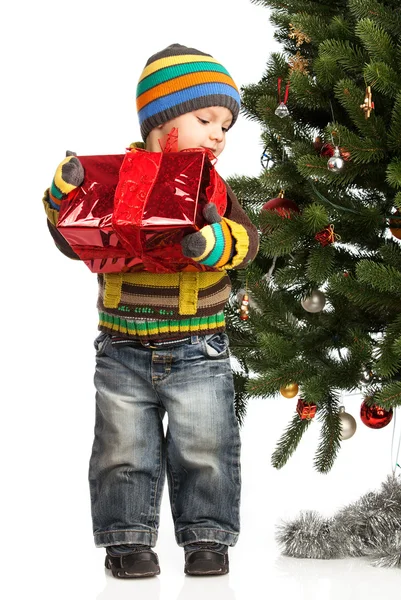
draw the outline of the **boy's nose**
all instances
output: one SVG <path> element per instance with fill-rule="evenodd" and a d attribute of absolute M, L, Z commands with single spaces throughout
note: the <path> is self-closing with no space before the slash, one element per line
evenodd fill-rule
<path fill-rule="evenodd" d="M 221 142 L 223 139 L 223 133 L 220 127 L 217 127 L 213 129 L 210 134 L 211 139 Z"/>

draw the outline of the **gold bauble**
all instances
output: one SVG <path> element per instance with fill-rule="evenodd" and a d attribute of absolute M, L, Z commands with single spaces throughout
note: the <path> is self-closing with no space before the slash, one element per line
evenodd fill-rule
<path fill-rule="evenodd" d="M 285 386 L 280 387 L 280 393 L 286 398 L 291 398 L 295 397 L 298 393 L 299 388 L 297 383 L 292 383 Z"/>

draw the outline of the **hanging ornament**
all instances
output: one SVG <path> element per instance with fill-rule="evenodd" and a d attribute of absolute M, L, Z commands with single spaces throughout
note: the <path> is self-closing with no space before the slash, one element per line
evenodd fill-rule
<path fill-rule="evenodd" d="M 320 155 L 323 157 L 332 157 L 334 154 L 334 145 L 329 143 L 323 143 L 320 149 Z"/>
<path fill-rule="evenodd" d="M 291 398 L 295 397 L 298 393 L 299 388 L 297 383 L 293 383 L 280 387 L 280 394 L 286 398 Z"/>
<path fill-rule="evenodd" d="M 244 321 L 249 319 L 249 295 L 247 289 L 242 289 L 237 293 L 237 297 L 239 304 L 240 302 L 240 307 L 238 310 L 240 319 Z"/>
<path fill-rule="evenodd" d="M 289 29 L 290 33 L 289 32 L 288 36 L 290 39 L 294 39 L 296 42 L 296 46 L 299 47 L 304 43 L 310 43 L 312 39 L 308 36 L 297 27 L 296 27 L 290 23 L 289 25 Z"/>
<path fill-rule="evenodd" d="M 309 60 L 301 55 L 300 51 L 297 51 L 295 55 L 288 59 L 289 69 L 290 73 L 297 71 L 301 73 L 308 74 Z"/>
<path fill-rule="evenodd" d="M 282 78 L 278 78 L 278 98 L 279 104 L 275 111 L 275 115 L 281 118 L 287 117 L 289 115 L 289 111 L 286 105 L 288 99 L 289 89 L 289 85 L 290 87 L 289 81 L 286 85 L 283 101 L 281 101 L 281 86 Z"/>
<path fill-rule="evenodd" d="M 321 137 L 319 136 L 317 136 L 314 141 L 313 144 L 315 150 L 320 153 L 324 145 Z"/>
<path fill-rule="evenodd" d="M 362 402 L 360 414 L 362 422 L 367 426 L 373 429 L 379 429 L 384 427 L 389 424 L 392 419 L 393 415 L 393 409 L 391 408 L 387 410 L 377 405 L 368 406 L 366 400 L 372 397 L 368 397 Z"/>
<path fill-rule="evenodd" d="M 342 157 L 341 158 L 340 150 L 338 146 L 335 146 L 333 156 L 328 160 L 327 165 L 328 170 L 334 172 L 338 172 L 342 169 L 344 165 L 344 161 Z"/>
<path fill-rule="evenodd" d="M 238 304 L 241 305 L 242 301 L 243 298 L 245 294 L 248 296 L 248 300 L 249 304 L 248 306 L 249 310 L 253 311 L 254 310 L 260 313 L 261 311 L 259 306 L 256 302 L 253 297 L 254 296 L 250 294 L 249 290 L 244 288 L 240 288 L 238 291 L 236 296 Z M 256 283 L 254 287 L 258 287 Z"/>
<path fill-rule="evenodd" d="M 299 213 L 300 211 L 296 203 L 291 200 L 284 198 L 284 192 L 282 189 L 277 197 L 270 200 L 263 205 L 262 210 L 273 210 L 278 213 L 281 217 L 286 218 L 291 218 L 291 212 Z"/>
<path fill-rule="evenodd" d="M 268 146 L 266 146 L 261 156 L 261 163 L 262 167 L 266 170 L 270 169 L 273 165 L 274 163 L 273 159 L 268 153 Z"/>
<path fill-rule="evenodd" d="M 394 237 L 401 240 L 401 214 L 397 209 L 396 211 L 393 215 L 398 218 L 393 219 L 395 218 L 389 220 L 390 230 L 391 232 Z"/>
<path fill-rule="evenodd" d="M 326 226 L 323 230 L 317 233 L 316 232 L 315 238 L 323 247 L 333 243 L 341 239 L 340 236 L 334 233 L 334 227 L 331 223 L 331 225 Z"/>
<path fill-rule="evenodd" d="M 363 110 L 365 115 L 365 119 L 369 119 L 371 111 L 375 109 L 374 103 L 372 100 L 371 86 L 367 86 L 366 89 L 365 94 L 364 103 L 359 106 Z"/>
<path fill-rule="evenodd" d="M 304 309 L 308 312 L 313 313 L 321 312 L 325 306 L 326 300 L 324 293 L 319 290 L 313 290 L 310 296 L 306 297 L 307 298 L 302 299 L 301 304 Z"/>
<path fill-rule="evenodd" d="M 330 143 L 323 143 L 320 137 L 318 137 L 313 144 L 316 151 L 319 152 L 320 156 L 329 158 L 334 156 L 335 150 L 335 145 Z M 339 147 L 340 157 L 345 161 L 349 161 L 351 155 L 349 151 L 344 147 Z"/>
<path fill-rule="evenodd" d="M 302 420 L 306 420 L 304 419 L 310 420 L 315 416 L 317 407 L 315 404 L 305 402 L 301 397 L 298 401 L 296 410 L 298 414 Z"/>
<path fill-rule="evenodd" d="M 339 412 L 339 416 L 341 427 L 341 431 L 340 440 L 346 440 L 352 437 L 356 430 L 357 426 L 356 421 L 353 416 L 345 412 L 345 407 L 340 405 Z"/>

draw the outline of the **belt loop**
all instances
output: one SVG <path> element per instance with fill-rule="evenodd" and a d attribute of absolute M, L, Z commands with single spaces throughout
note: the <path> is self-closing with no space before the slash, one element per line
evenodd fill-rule
<path fill-rule="evenodd" d="M 195 344 L 199 343 L 199 336 L 197 335 L 192 335 L 191 338 L 191 344 Z"/>

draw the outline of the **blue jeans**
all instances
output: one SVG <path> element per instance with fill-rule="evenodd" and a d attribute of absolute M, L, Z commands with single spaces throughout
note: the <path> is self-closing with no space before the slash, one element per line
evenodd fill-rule
<path fill-rule="evenodd" d="M 240 440 L 238 423 L 235 415 L 233 378 L 230 364 L 227 334 L 221 333 L 191 337 L 188 341 L 174 347 L 152 349 L 139 344 L 118 346 L 108 334 L 102 333 L 95 340 L 96 356 L 95 386 L 96 390 L 96 412 L 95 435 L 89 469 L 89 477 L 94 539 L 97 547 L 124 544 L 143 544 L 155 546 L 157 540 L 162 492 L 166 473 L 169 487 L 170 503 L 177 543 L 181 546 L 198 541 L 211 541 L 233 546 L 239 535 L 240 479 Z M 167 411 L 168 426 L 165 436 L 162 420 Z"/>

